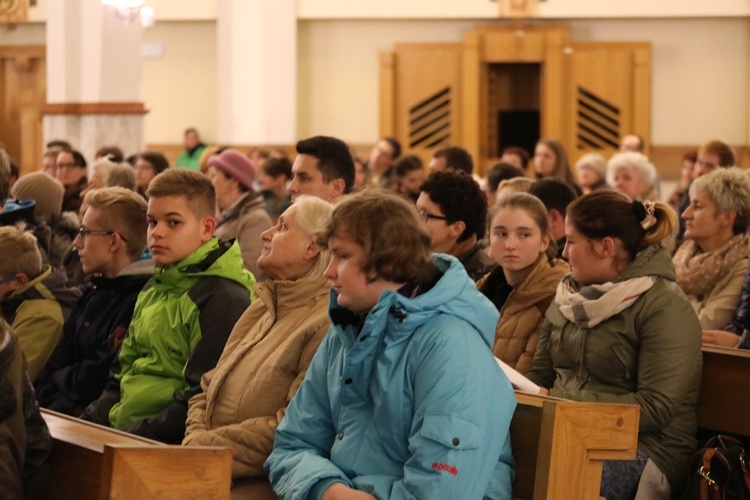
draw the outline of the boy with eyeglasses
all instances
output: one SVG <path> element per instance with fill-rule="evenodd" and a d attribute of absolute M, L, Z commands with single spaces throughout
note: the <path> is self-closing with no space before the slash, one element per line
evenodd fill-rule
<path fill-rule="evenodd" d="M 214 368 L 235 323 L 249 305 L 254 277 L 244 269 L 240 248 L 236 241 L 219 242 L 214 236 L 216 195 L 210 180 L 204 174 L 184 169 L 169 169 L 152 179 L 147 192 L 147 243 L 155 264 L 153 276 L 138 297 L 127 335 L 101 396 L 86 409 L 81 418 L 170 444 L 180 444 L 184 436 L 188 400 L 199 391 L 202 374 Z"/>
<path fill-rule="evenodd" d="M 43 266 L 36 238 L 22 226 L 0 226 L 0 310 L 4 319 L 12 326 L 27 360 L 27 370 L 32 381 L 37 377 L 62 335 L 63 324 L 80 295 L 79 290 L 68 287 L 66 274 L 61 270 L 54 270 L 49 266 Z"/>
<path fill-rule="evenodd" d="M 77 249 L 84 273 L 93 277 L 63 327 L 63 337 L 35 384 L 37 397 L 41 406 L 74 416 L 80 415 L 90 403 L 98 399 L 104 388 L 113 362 L 126 335 L 133 313 L 137 296 L 152 275 L 154 263 L 146 251 L 147 207 L 145 200 L 135 192 L 121 187 L 110 187 L 88 192 L 83 202 L 89 207 L 84 216 L 73 245 Z"/>

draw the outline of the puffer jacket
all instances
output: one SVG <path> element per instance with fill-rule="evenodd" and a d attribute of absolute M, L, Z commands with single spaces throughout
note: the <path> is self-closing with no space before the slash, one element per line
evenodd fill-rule
<path fill-rule="evenodd" d="M 497 325 L 493 350 L 494 355 L 521 373 L 525 373 L 529 370 L 538 343 L 540 327 L 547 309 L 552 302 L 559 282 L 570 269 L 567 263 L 556 258 L 552 265 L 543 253 L 537 260 L 530 274 L 520 283 L 515 286 L 500 310 L 500 319 Z M 495 289 L 506 282 L 502 268 L 498 267 L 476 285 L 490 300 Z"/>
<path fill-rule="evenodd" d="M 514 467 L 508 431 L 516 402 L 510 384 L 495 362 L 490 349 L 498 316 L 496 308 L 480 294 L 458 260 L 445 255 L 434 255 L 440 277 L 434 287 L 413 299 L 387 290 L 364 318 L 338 306 L 336 291 L 331 292 L 329 313 L 332 325 L 275 435 L 274 450 L 264 466 L 278 496 L 287 499 L 317 498 L 333 483 L 340 482 L 380 498 L 510 498 Z"/>
<path fill-rule="evenodd" d="M 31 380 L 35 380 L 62 337 L 63 325 L 81 294 L 79 290 L 68 286 L 66 274 L 61 270 L 54 270 L 48 266 L 43 270 L 41 274 L 4 298 L 0 298 L 3 317 L 12 325 L 27 360 L 27 369 Z"/>
<path fill-rule="evenodd" d="M 546 313 L 532 367 L 526 376 L 540 386 L 549 388 L 552 396 L 579 401 L 640 405 L 638 446 L 666 476 L 673 492 L 681 492 L 688 470 L 688 462 L 695 448 L 696 410 L 701 378 L 701 327 L 695 312 L 684 294 L 675 281 L 675 273 L 669 254 L 661 244 L 654 244 L 641 251 L 615 282 L 651 275 L 657 278 L 652 287 L 641 295 L 631 306 L 588 329 L 577 326 L 563 316 L 557 303 L 553 303 Z"/>
<path fill-rule="evenodd" d="M 154 262 L 150 257 L 130 263 L 115 277 L 94 276 L 63 327 L 63 337 L 35 384 L 37 399 L 42 407 L 74 416 L 80 415 L 87 406 L 101 395 L 113 362 L 126 335 L 132 316 L 137 296 L 153 273 Z"/>
<path fill-rule="evenodd" d="M 330 283 L 324 277 L 307 277 L 293 281 L 269 281 L 256 285 L 255 290 L 258 299 L 247 310 L 236 324 L 216 368 L 204 375 L 201 385 L 203 391 L 190 399 L 186 435 L 182 444 L 231 447 L 233 451 L 233 478 L 264 477 L 263 464 L 272 450 L 274 432 L 289 402 L 297 391 L 306 373 L 312 358 L 331 325 L 327 314 Z"/>
<path fill-rule="evenodd" d="M 24 498 L 23 490 L 35 477 L 50 454 L 52 443 L 48 428 L 40 413 L 29 378 L 26 373 L 24 357 L 19 344 L 9 325 L 0 318 L 0 497 L 9 499 Z"/>
<path fill-rule="evenodd" d="M 262 197 L 259 193 L 245 193 L 234 205 L 223 211 L 217 221 L 215 236 L 221 240 L 237 239 L 242 255 L 244 265 L 254 276 L 257 282 L 264 281 L 269 277 L 257 267 L 257 261 L 261 253 L 263 242 L 259 235 L 274 225 L 265 209 L 265 204 Z"/>
<path fill-rule="evenodd" d="M 215 367 L 234 324 L 250 304 L 251 288 L 254 282 L 251 274 L 243 269 L 238 244 L 230 242 L 219 242 L 214 237 L 173 267 L 155 266 L 154 275 L 138 297 L 129 330 L 102 396 L 87 408 L 81 418 L 167 443 L 180 444 L 184 436 L 188 399 L 200 391 L 200 377 Z"/>

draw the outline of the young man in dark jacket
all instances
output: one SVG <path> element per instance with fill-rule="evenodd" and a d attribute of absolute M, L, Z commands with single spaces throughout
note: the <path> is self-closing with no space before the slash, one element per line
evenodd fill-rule
<path fill-rule="evenodd" d="M 124 339 L 131 320 L 137 296 L 152 274 L 153 262 L 148 254 L 144 257 L 147 230 L 146 203 L 138 193 L 119 187 L 113 187 L 90 191 L 84 201 L 89 206 L 77 236 L 73 243 L 81 259 L 84 273 L 94 276 L 63 327 L 63 337 L 36 383 L 37 398 L 41 406 L 74 416 L 80 415 L 87 406 L 101 395 L 114 359 Z"/>

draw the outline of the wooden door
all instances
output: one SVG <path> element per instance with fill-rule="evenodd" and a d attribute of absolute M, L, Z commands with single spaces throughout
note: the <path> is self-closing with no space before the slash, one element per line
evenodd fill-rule
<path fill-rule="evenodd" d="M 42 110 L 46 102 L 46 63 L 44 46 L 0 46 L 0 142 L 6 149 L 11 157 L 20 165 L 23 174 L 40 169 L 42 164 L 43 144 Z"/>
<path fill-rule="evenodd" d="M 393 53 L 381 54 L 381 136 L 393 135 L 401 142 L 405 154 L 418 154 L 427 163 L 436 148 L 461 144 L 461 100 L 462 44 L 397 44 Z"/>
<path fill-rule="evenodd" d="M 651 43 L 612 43 L 588 42 L 584 43 L 573 43 L 566 52 L 567 78 L 564 116 L 563 139 L 572 162 L 587 152 L 598 152 L 607 158 L 617 150 L 621 138 L 628 134 L 637 134 L 646 139 L 646 149 L 643 153 L 648 154 L 650 131 L 650 73 Z"/>

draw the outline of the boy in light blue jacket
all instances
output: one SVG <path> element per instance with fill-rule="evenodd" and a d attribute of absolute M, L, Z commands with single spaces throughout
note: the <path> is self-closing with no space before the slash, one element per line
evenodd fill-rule
<path fill-rule="evenodd" d="M 276 493 L 284 499 L 389 498 L 510 498 L 514 464 L 510 447 L 509 427 L 516 403 L 511 386 L 490 353 L 498 316 L 496 308 L 479 293 L 459 262 L 450 256 L 430 254 L 430 238 L 413 207 L 396 196 L 383 193 L 362 193 L 339 202 L 320 241 L 332 250 L 332 260 L 325 274 L 333 283 L 329 312 L 332 326 L 314 358 L 305 379 L 276 432 L 274 447 L 265 467 Z"/>

